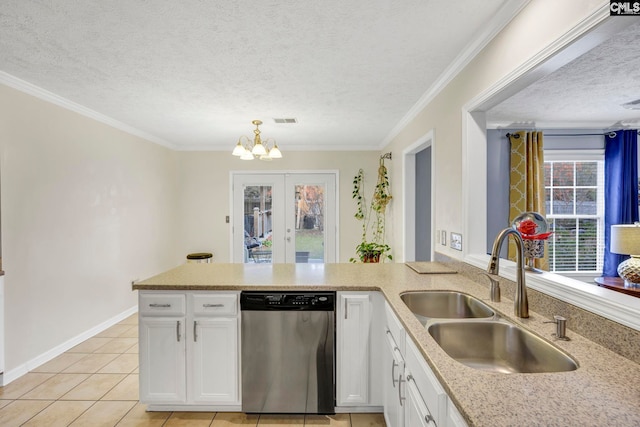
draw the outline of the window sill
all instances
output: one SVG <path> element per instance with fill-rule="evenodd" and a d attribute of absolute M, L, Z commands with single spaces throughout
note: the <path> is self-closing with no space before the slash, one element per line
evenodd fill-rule
<path fill-rule="evenodd" d="M 640 331 L 640 298 L 624 294 L 592 284 L 587 283 L 553 273 L 545 272 L 541 273 L 526 273 L 526 286 L 562 301 L 569 303 L 634 329 Z M 516 264 L 512 261 L 501 259 L 500 276 L 512 281 L 516 281 Z M 473 254 L 465 257 L 463 262 L 485 270 L 489 262 L 489 256 Z"/>

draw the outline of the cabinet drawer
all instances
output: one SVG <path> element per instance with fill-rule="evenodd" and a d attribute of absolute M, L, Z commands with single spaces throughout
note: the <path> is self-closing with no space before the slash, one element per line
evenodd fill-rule
<path fill-rule="evenodd" d="M 194 316 L 235 316 L 238 312 L 238 294 L 216 294 L 195 294 L 191 295 L 192 299 L 192 308 Z"/>
<path fill-rule="evenodd" d="M 429 411 L 433 416 L 437 425 L 444 425 L 447 414 L 447 406 L 448 396 L 435 375 L 425 361 L 422 355 L 411 339 L 406 341 L 406 346 L 405 363 L 406 369 L 411 376 L 421 396 Z"/>
<path fill-rule="evenodd" d="M 385 302 L 385 309 L 386 325 L 387 329 L 391 335 L 402 355 L 404 355 L 405 351 L 405 332 L 404 328 L 387 302 Z"/>
<path fill-rule="evenodd" d="M 184 316 L 186 312 L 186 299 L 184 294 L 167 294 L 152 292 L 147 293 L 140 293 L 139 298 L 139 311 L 140 315 L 149 316 Z"/>

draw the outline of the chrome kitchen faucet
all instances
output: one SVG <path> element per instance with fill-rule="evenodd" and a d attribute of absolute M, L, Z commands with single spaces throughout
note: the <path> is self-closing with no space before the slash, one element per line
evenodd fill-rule
<path fill-rule="evenodd" d="M 524 242 L 519 232 L 512 228 L 506 228 L 497 235 L 494 242 L 490 262 L 487 271 L 489 275 L 498 275 L 499 271 L 499 257 L 503 241 L 507 239 L 509 235 L 513 235 L 516 243 L 517 269 L 517 284 L 514 299 L 514 312 L 517 317 L 524 318 L 529 318 L 527 293 L 524 269 Z"/>

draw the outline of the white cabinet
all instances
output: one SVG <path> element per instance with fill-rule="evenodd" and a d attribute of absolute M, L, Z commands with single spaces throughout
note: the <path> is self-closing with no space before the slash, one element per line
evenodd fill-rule
<path fill-rule="evenodd" d="M 403 406 L 404 382 L 403 378 L 404 372 L 404 360 L 391 335 L 388 334 L 383 352 L 385 353 L 383 372 L 383 388 L 384 416 L 387 427 L 402 427 L 404 424 L 404 411 Z"/>
<path fill-rule="evenodd" d="M 336 394 L 337 406 L 357 407 L 362 406 L 382 406 L 382 396 L 380 370 L 382 362 L 382 345 L 381 320 L 374 318 L 374 313 L 381 313 L 383 298 L 381 294 L 376 292 L 337 292 L 336 321 L 336 363 Z"/>
<path fill-rule="evenodd" d="M 140 346 L 139 350 L 140 364 L 139 386 L 140 400 L 146 403 L 154 402 L 163 403 L 177 403 L 184 402 L 186 398 L 184 325 L 185 317 L 168 318 L 162 317 L 141 317 L 139 324 L 139 334 Z"/>
<path fill-rule="evenodd" d="M 240 404 L 238 362 L 240 357 L 238 349 L 238 318 L 235 310 L 231 313 L 225 312 L 237 307 L 236 295 L 224 295 L 226 301 L 222 302 L 219 295 L 204 295 L 192 294 L 189 324 L 192 329 L 192 339 L 188 340 L 187 353 L 191 355 L 187 364 L 187 377 L 191 379 L 191 385 L 189 389 L 189 400 L 194 403 L 235 404 Z"/>
<path fill-rule="evenodd" d="M 412 379 L 411 374 L 407 378 L 406 389 L 405 387 L 407 393 L 405 406 L 406 426 L 415 427 L 436 427 L 435 419 L 429 411 L 420 393 Z"/>
<path fill-rule="evenodd" d="M 347 293 L 339 292 L 337 300 L 337 380 L 337 406 L 366 405 L 369 401 L 369 376 L 370 332 L 372 306 L 370 293 Z"/>
<path fill-rule="evenodd" d="M 465 427 L 466 423 L 449 398 L 434 373 L 427 364 L 418 348 L 411 339 L 407 339 L 404 328 L 389 305 L 386 302 L 384 310 L 386 342 L 384 348 L 385 359 L 382 372 L 384 379 L 384 410 L 385 420 L 388 427 L 435 427 Z"/>
<path fill-rule="evenodd" d="M 145 402 L 172 403 L 184 402 L 186 398 L 185 345 L 185 331 L 186 313 L 185 294 L 163 294 L 153 295 L 141 293 L 139 297 L 139 348 L 140 366 L 139 385 L 140 401 Z"/>
<path fill-rule="evenodd" d="M 427 410 L 424 416 L 430 415 L 438 426 L 446 426 L 448 397 L 445 391 L 432 371 L 426 363 L 423 356 L 415 345 L 412 340 L 407 340 L 406 347 L 405 361 L 406 377 L 408 382 L 407 387 L 413 387 L 418 394 L 413 397 L 422 401 Z"/>
<path fill-rule="evenodd" d="M 239 381 L 238 306 L 238 293 L 202 292 L 173 293 L 158 291 L 141 291 L 139 297 L 140 363 L 140 401 L 152 405 L 209 405 L 240 405 Z"/>
<path fill-rule="evenodd" d="M 453 403 L 449 399 L 447 410 L 447 427 L 467 427 L 467 423 L 462 416 Z"/>
<path fill-rule="evenodd" d="M 383 351 L 384 355 L 384 360 L 382 372 L 383 378 L 383 392 L 384 414 L 385 420 L 387 427 L 400 427 L 404 426 L 404 418 L 403 397 L 405 393 L 404 388 L 405 388 L 404 375 L 405 364 L 403 356 L 405 335 L 404 329 L 393 313 L 394 312 L 385 301 L 385 335 Z"/>

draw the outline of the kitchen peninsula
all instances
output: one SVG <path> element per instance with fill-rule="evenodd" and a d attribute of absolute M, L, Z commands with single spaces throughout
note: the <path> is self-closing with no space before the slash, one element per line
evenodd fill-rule
<path fill-rule="evenodd" d="M 133 285 L 133 289 L 140 291 L 141 297 L 158 296 L 171 297 L 193 293 L 201 297 L 226 297 L 246 290 L 261 290 L 336 291 L 340 293 L 369 293 L 379 295 L 397 317 L 406 334 L 407 345 L 415 346 L 448 397 L 450 408 L 459 413 L 467 424 L 473 426 L 512 426 L 529 425 L 552 426 L 625 426 L 640 425 L 640 366 L 568 329 L 569 341 L 556 340 L 552 335 L 556 326 L 545 322 L 551 320 L 536 313 L 536 303 L 531 304 L 529 319 L 514 318 L 512 296 L 503 294 L 502 302 L 490 302 L 488 286 L 474 282 L 462 274 L 437 274 L 449 272 L 446 266 L 434 263 L 433 274 L 421 274 L 402 264 L 215 264 L 186 264 Z M 399 297 L 402 293 L 427 290 L 449 290 L 462 292 L 480 299 L 502 317 L 538 335 L 570 355 L 578 364 L 578 369 L 568 372 L 509 374 L 482 371 L 463 365 L 446 354 Z M 383 308 L 372 313 L 372 320 L 386 317 Z M 234 310 L 223 315 L 234 319 L 241 314 Z M 145 363 L 141 344 L 141 371 Z M 140 316 L 144 316 L 144 307 L 140 305 Z M 383 329 L 374 333 L 384 336 Z M 199 410 L 196 404 L 192 410 Z"/>

